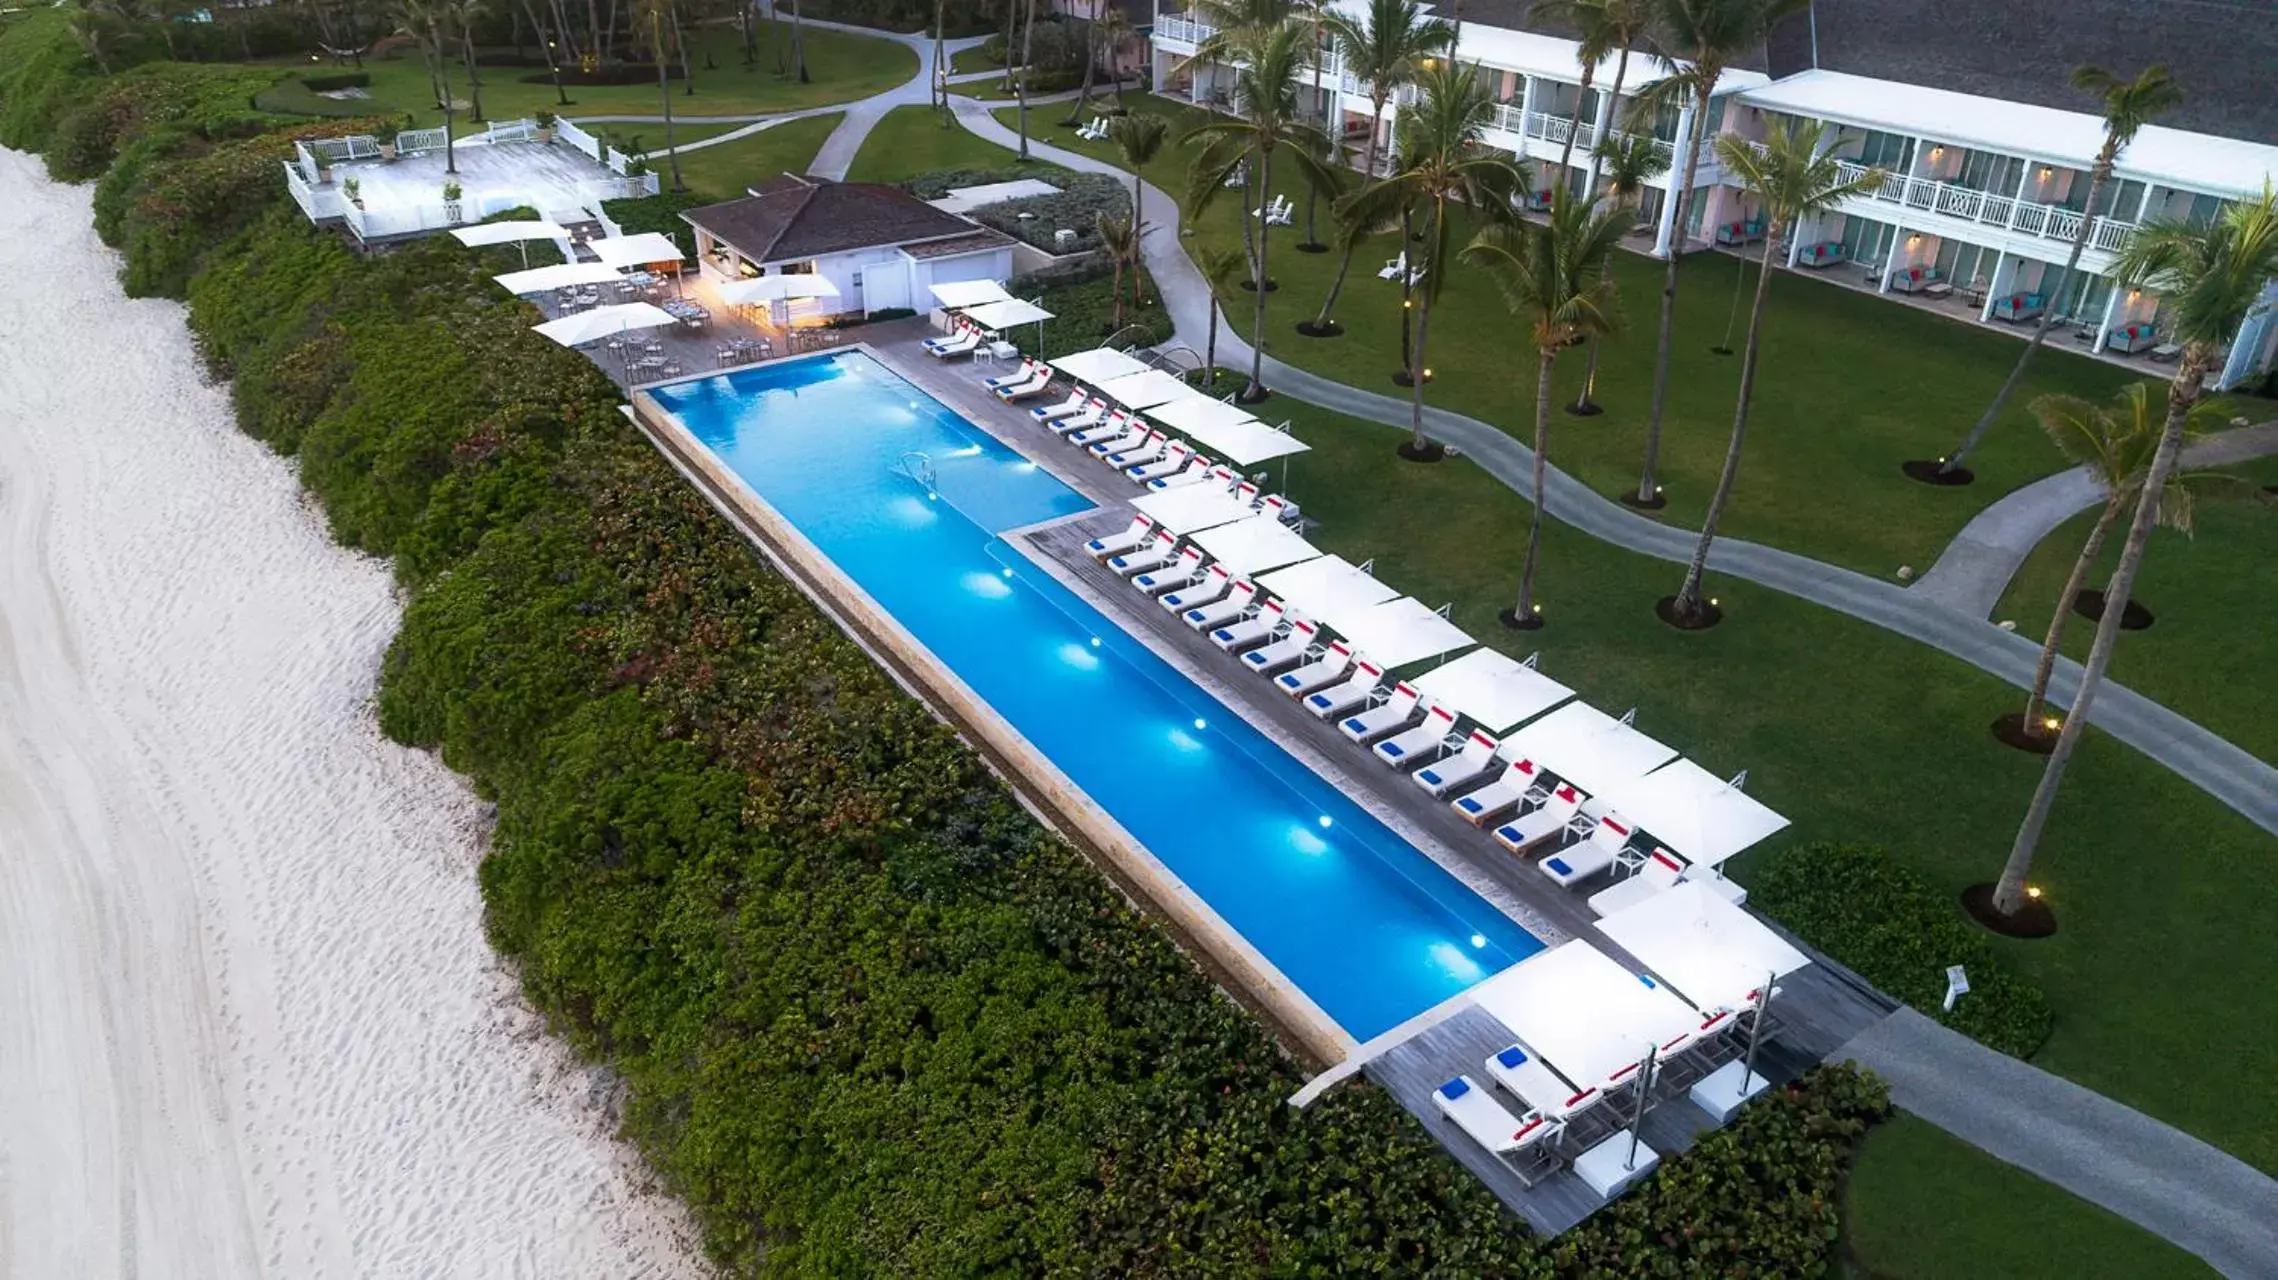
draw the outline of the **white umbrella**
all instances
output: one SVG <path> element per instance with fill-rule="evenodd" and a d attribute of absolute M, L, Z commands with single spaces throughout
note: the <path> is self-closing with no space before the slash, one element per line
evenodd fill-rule
<path fill-rule="evenodd" d="M 1198 532 L 1193 537 L 1194 543 L 1213 556 L 1233 574 L 1246 576 L 1316 557 L 1322 554 L 1303 538 L 1289 530 L 1274 516 L 1260 515 Z"/>
<path fill-rule="evenodd" d="M 452 233 L 461 243 L 471 247 L 480 247 L 512 242 L 545 239 L 567 239 L 569 234 L 568 230 L 550 221 L 541 219 L 487 223 L 453 229 Z"/>
<path fill-rule="evenodd" d="M 1572 697 L 1573 690 L 1496 651 L 1482 647 L 1418 677 L 1412 684 L 1422 693 L 1472 719 L 1497 736 Z"/>
<path fill-rule="evenodd" d="M 1333 623 L 1333 616 L 1354 612 L 1396 597 L 1399 591 L 1336 555 L 1327 555 L 1259 577 L 1258 584 L 1304 614 Z"/>
<path fill-rule="evenodd" d="M 1680 759 L 1641 778 L 1609 788 L 1602 797 L 1627 818 L 1693 863 L 1715 866 L 1789 825 L 1787 819 L 1743 793 L 1736 781 L 1721 780 L 1690 760 Z"/>
<path fill-rule="evenodd" d="M 1808 959 L 1744 908 L 1736 905 L 1704 884 L 1687 880 L 1598 920 L 1595 927 L 1705 1011 L 1741 1003 L 1772 975 L 1784 975 L 1806 966 Z"/>
<path fill-rule="evenodd" d="M 1640 777 L 1677 756 L 1676 751 L 1596 708 L 1577 700 L 1529 724 L 1505 741 L 1504 753 L 1511 759 L 1532 759 L 1593 796 Z"/>
<path fill-rule="evenodd" d="M 578 285 L 603 283 L 622 279 L 617 269 L 598 263 L 567 263 L 498 275 L 493 279 L 514 294 L 529 294 Z"/>
<path fill-rule="evenodd" d="M 1152 415 L 1160 424 L 1204 441 L 1212 431 L 1226 426 L 1257 421 L 1255 415 L 1234 404 L 1206 396 L 1176 401 Z"/>
<path fill-rule="evenodd" d="M 1249 518 L 1257 514 L 1251 502 L 1218 485 L 1207 483 L 1195 483 L 1175 487 L 1135 499 L 1131 505 L 1172 533 L 1185 534 Z"/>
<path fill-rule="evenodd" d="M 1641 1061 L 1648 1047 L 1661 1045 L 1697 1025 L 1700 1016 L 1664 987 L 1650 986 L 1584 940 L 1575 939 L 1537 954 L 1473 987 L 1470 998 L 1579 1089 L 1602 1084 L 1619 1068 Z"/>
<path fill-rule="evenodd" d="M 1142 410 L 1184 399 L 1203 397 L 1201 393 L 1175 376 L 1156 369 L 1145 369 L 1140 372 L 1094 384 L 1101 394 L 1131 409 Z"/>
<path fill-rule="evenodd" d="M 672 325 L 677 322 L 673 316 L 651 303 L 636 302 L 602 307 L 566 316 L 533 327 L 536 332 L 566 347 L 576 347 L 633 329 Z"/>
<path fill-rule="evenodd" d="M 1149 366 L 1133 357 L 1111 348 L 1103 347 L 1069 354 L 1049 361 L 1052 367 L 1072 378 L 1096 386 L 1113 379 L 1148 370 Z"/>
<path fill-rule="evenodd" d="M 662 234 L 651 232 L 629 236 L 611 237 L 588 242 L 588 247 L 594 251 L 601 262 L 619 268 L 669 261 L 676 263 L 685 261 L 685 255 L 672 239 Z"/>
<path fill-rule="evenodd" d="M 733 305 L 749 305 L 812 298 L 841 296 L 841 291 L 825 277 L 811 273 L 781 274 L 742 279 L 718 286 L 716 291 L 723 302 Z"/>
<path fill-rule="evenodd" d="M 1344 634 L 1354 647 L 1390 669 L 1426 659 L 1476 643 L 1473 639 L 1440 613 L 1413 599 L 1401 597 L 1363 609 L 1341 621 L 1330 619 L 1330 625 Z"/>
<path fill-rule="evenodd" d="M 1003 329 L 1030 323 L 1039 323 L 1054 318 L 1054 314 L 1034 304 L 1017 299 L 1006 299 L 969 308 L 964 312 L 967 318 L 989 329 Z"/>
<path fill-rule="evenodd" d="M 998 281 L 986 280 L 971 280 L 940 283 L 929 286 L 931 293 L 942 308 L 953 310 L 974 307 L 987 303 L 1011 300 L 1011 296 Z"/>
<path fill-rule="evenodd" d="M 1262 421 L 1252 420 L 1216 427 L 1206 436 L 1197 433 L 1194 437 L 1220 452 L 1236 465 L 1244 466 L 1309 450 L 1309 446 L 1297 440 L 1283 428 L 1269 426 Z M 1285 465 L 1284 482 L 1286 487 L 1287 473 Z"/>

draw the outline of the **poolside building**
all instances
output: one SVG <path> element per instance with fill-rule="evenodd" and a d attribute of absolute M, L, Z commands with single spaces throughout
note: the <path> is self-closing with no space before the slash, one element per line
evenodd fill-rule
<path fill-rule="evenodd" d="M 2053 0 L 1816 0 L 1725 73 L 1706 112 L 1638 109 L 1635 92 L 1659 74 L 1645 52 L 1632 53 L 1620 103 L 1611 98 L 1612 58 L 1596 68 L 1586 96 L 1572 32 L 1532 14 L 1526 0 L 1480 0 L 1464 5 L 1458 57 L 1482 68 L 1499 105 L 1486 139 L 1533 164 L 1539 187 L 1580 184 L 1590 149 L 1607 126 L 1650 136 L 1678 170 L 1695 129 L 1759 139 L 1777 117 L 1828 123 L 1835 154 L 1851 166 L 1884 170 L 1885 185 L 1795 229 L 1775 251 L 1786 265 L 1965 321 L 2023 334 L 2045 313 L 2060 318 L 2063 344 L 2145 369 L 2175 355 L 2156 292 L 2115 288 L 2111 267 L 2137 226 L 2160 217 L 2204 222 L 2278 177 L 2278 94 L 2270 90 L 2278 33 L 2265 4 Z M 2105 135 L 2097 103 L 2068 82 L 2073 68 L 2092 64 L 2128 76 L 2156 61 L 2169 65 L 2184 97 L 2134 138 L 2092 210 L 2089 169 Z M 1745 245 L 1758 238 L 1750 201 L 1705 151 L 1685 227 L 1677 228 L 1668 194 L 1680 172 L 1654 179 L 1640 208 L 1653 254 Z M 1153 29 L 1157 87 L 1205 105 L 1226 106 L 1232 78 L 1228 68 L 1183 65 L 1212 29 L 1192 13 L 1159 13 Z M 2220 388 L 2253 382 L 2278 363 L 2278 282 L 2242 329 L 2216 376 Z M 1355 158 L 1367 140 L 1370 100 L 1333 55 L 1323 58 L 1324 90 L 1307 105 L 1338 123 Z M 2060 282 L 2063 264 L 2085 219 L 2090 237 L 2078 272 Z M 1389 147 L 1402 98 L 1394 97 L 1379 142 Z M 1557 157 L 1573 133 L 1574 169 L 1559 171 Z"/>

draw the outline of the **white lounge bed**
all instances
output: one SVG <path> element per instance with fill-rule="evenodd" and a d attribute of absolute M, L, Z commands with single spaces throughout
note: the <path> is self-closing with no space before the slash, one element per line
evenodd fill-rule
<path fill-rule="evenodd" d="M 1306 694 L 1303 699 L 1304 708 L 1317 719 L 1329 719 L 1364 704 L 1374 693 L 1383 679 L 1384 669 L 1379 665 L 1361 658 L 1355 662 L 1352 673 L 1340 683 Z"/>
<path fill-rule="evenodd" d="M 1212 601 L 1182 609 L 1180 619 L 1193 630 L 1210 631 L 1243 618 L 1255 608 L 1258 588 L 1248 580 L 1235 580 L 1230 583 L 1224 595 Z"/>
<path fill-rule="evenodd" d="M 1267 601 L 1253 614 L 1208 627 L 1207 635 L 1215 647 L 1230 653 L 1241 652 L 1252 646 L 1269 641 L 1291 622 L 1283 605 L 1277 601 Z"/>
<path fill-rule="evenodd" d="M 1119 453 L 1136 449 L 1153 434 L 1147 423 L 1136 415 L 1128 415 L 1125 420 L 1125 429 L 1122 434 L 1085 442 L 1087 450 L 1103 459 L 1110 458 Z"/>
<path fill-rule="evenodd" d="M 1587 903 L 1596 916 L 1603 917 L 1651 897 L 1677 884 L 1685 869 L 1685 864 L 1668 850 L 1656 847 L 1633 874 L 1591 895 Z"/>
<path fill-rule="evenodd" d="M 1510 822 L 1498 826 L 1493 833 L 1496 840 L 1512 852 L 1523 856 L 1539 843 L 1556 835 L 1574 820 L 1584 799 L 1581 793 L 1570 784 L 1560 783 L 1538 804 Z"/>
<path fill-rule="evenodd" d="M 1577 1089 L 1520 1045 L 1514 1044 L 1485 1059 L 1485 1068 L 1494 1080 L 1533 1111 L 1555 1121 L 1567 1120 L 1587 1110 L 1600 1100 L 1601 1093 L 1595 1086 Z"/>
<path fill-rule="evenodd" d="M 1390 694 L 1373 706 L 1341 720 L 1338 728 L 1347 738 L 1357 743 L 1365 744 L 1375 738 L 1405 727 L 1419 714 L 1420 692 L 1405 682 L 1396 683 Z"/>
<path fill-rule="evenodd" d="M 1455 757 L 1433 762 L 1411 775 L 1413 782 L 1432 796 L 1439 797 L 1485 775 L 1492 765 L 1500 745 L 1498 740 L 1478 729 L 1473 729 Z"/>
<path fill-rule="evenodd" d="M 1316 625 L 1302 620 L 1292 621 L 1288 632 L 1264 645 L 1240 654 L 1245 667 L 1260 674 L 1273 674 L 1302 661 L 1313 646 L 1317 633 Z"/>
<path fill-rule="evenodd" d="M 1196 584 L 1167 592 L 1158 598 L 1158 603 L 1167 610 L 1176 613 L 1208 606 L 1227 595 L 1233 583 L 1232 574 L 1223 565 L 1212 565 Z"/>
<path fill-rule="evenodd" d="M 1040 423 L 1055 423 L 1080 413 L 1089 401 L 1087 394 L 1080 388 L 1073 391 L 1062 401 L 1056 404 L 1033 408 L 1029 410 L 1034 420 Z"/>
<path fill-rule="evenodd" d="M 1223 485 L 1232 484 L 1232 473 L 1221 465 L 1212 465 L 1197 452 L 1184 468 L 1168 475 L 1152 478 L 1146 482 L 1149 490 L 1160 491 L 1196 483 L 1211 482 Z"/>
<path fill-rule="evenodd" d="M 1126 467 L 1126 473 L 1134 482 L 1145 483 L 1174 475 L 1188 466 L 1196 457 L 1195 450 L 1181 441 L 1169 441 L 1156 459 Z"/>
<path fill-rule="evenodd" d="M 1108 414 L 1099 424 L 1067 433 L 1065 438 L 1070 444 L 1086 447 L 1099 442 L 1118 439 L 1133 434 L 1134 430 L 1131 419 L 1121 411 Z"/>
<path fill-rule="evenodd" d="M 1622 853 L 1634 833 L 1629 823 L 1616 814 L 1608 813 L 1593 825 L 1588 836 L 1553 853 L 1536 864 L 1544 874 L 1563 887 L 1570 887 L 1612 866 Z"/>
<path fill-rule="evenodd" d="M 1127 577 L 1140 573 L 1162 568 L 1172 563 L 1177 557 L 1175 535 L 1160 531 L 1147 545 L 1130 552 L 1109 558 L 1104 562 L 1112 571 Z"/>
<path fill-rule="evenodd" d="M 1077 412 L 1046 421 L 1046 425 L 1056 434 L 1069 438 L 1077 433 L 1095 429 L 1105 424 L 1110 416 L 1110 409 L 1104 400 L 1094 398 Z"/>
<path fill-rule="evenodd" d="M 979 331 L 970 321 L 959 319 L 950 333 L 935 337 L 924 339 L 922 345 L 929 352 L 948 346 L 965 342 L 970 337 L 977 339 Z"/>
<path fill-rule="evenodd" d="M 1032 379 L 1041 371 L 1047 379 L 1051 376 L 1051 369 L 1042 362 L 1032 359 L 1025 359 L 1015 373 L 988 377 L 983 380 L 985 386 L 992 391 L 1022 384 Z"/>
<path fill-rule="evenodd" d="M 1451 808 L 1474 826 L 1482 825 L 1523 802 L 1540 783 L 1540 772 L 1531 760 L 1522 758 L 1508 763 L 1500 775 L 1492 782 L 1452 801 Z"/>
<path fill-rule="evenodd" d="M 1430 759 L 1439 752 L 1454 733 L 1456 716 L 1453 711 L 1426 702 L 1424 722 L 1372 746 L 1372 750 L 1378 759 L 1397 769 L 1406 769 Z"/>
<path fill-rule="evenodd" d="M 1085 549 L 1095 560 L 1120 555 L 1139 549 L 1156 532 L 1154 519 L 1138 514 L 1123 531 L 1086 542 Z"/>
<path fill-rule="evenodd" d="M 1165 566 L 1148 568 L 1130 576 L 1133 586 L 1150 595 L 1185 586 L 1203 577 L 1204 553 L 1197 547 L 1189 545 Z"/>
<path fill-rule="evenodd" d="M 969 354 L 977 349 L 982 344 L 979 330 L 969 329 L 962 334 L 940 345 L 929 345 L 927 349 L 929 354 L 938 359 L 946 359 Z"/>
<path fill-rule="evenodd" d="M 1341 641 L 1333 642 L 1316 655 L 1298 666 L 1275 677 L 1276 688 L 1293 697 L 1300 697 L 1326 687 L 1341 678 L 1352 667 L 1353 655 L 1349 646 Z"/>
<path fill-rule="evenodd" d="M 1007 403 L 1014 403 L 1041 394 L 1048 389 L 1052 381 L 1052 371 L 1045 366 L 1027 379 L 1016 383 L 992 389 L 996 396 Z"/>
<path fill-rule="evenodd" d="M 1468 1076 L 1458 1076 L 1435 1088 L 1433 1098 L 1436 1108 L 1475 1142 L 1506 1161 L 1538 1148 L 1555 1136 L 1558 1125 L 1537 1114 L 1522 1119 L 1514 1116 Z"/>
<path fill-rule="evenodd" d="M 1159 429 L 1151 432 L 1132 448 L 1104 455 L 1106 464 L 1119 470 L 1145 465 L 1164 457 L 1170 439 Z"/>

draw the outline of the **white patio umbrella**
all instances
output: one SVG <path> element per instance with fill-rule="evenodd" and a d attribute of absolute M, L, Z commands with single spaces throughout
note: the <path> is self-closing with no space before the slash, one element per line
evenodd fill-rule
<path fill-rule="evenodd" d="M 742 279 L 718 286 L 716 291 L 723 302 L 733 305 L 749 305 L 785 302 L 801 299 L 841 296 L 841 291 L 828 279 L 818 274 L 804 273 L 800 274 L 779 274 Z"/>
<path fill-rule="evenodd" d="M 673 316 L 651 303 L 636 302 L 601 307 L 552 320 L 533 327 L 536 332 L 566 347 L 576 347 L 634 329 L 672 325 L 678 323 Z"/>
<path fill-rule="evenodd" d="M 518 245 L 525 268 L 528 264 L 526 243 L 531 240 L 553 240 L 568 239 L 569 231 L 547 219 L 490 223 L 454 229 L 452 233 L 461 243 L 470 247 L 480 247 L 512 242 Z"/>
<path fill-rule="evenodd" d="M 1105 346 L 1062 356 L 1047 362 L 1054 368 L 1070 377 L 1097 387 L 1110 380 L 1147 371 L 1150 366 L 1125 353 Z"/>
<path fill-rule="evenodd" d="M 1233 574 L 1247 576 L 1320 556 L 1320 551 L 1272 516 L 1260 515 L 1205 530 L 1192 535 L 1194 543 L 1213 556 Z"/>
<path fill-rule="evenodd" d="M 521 295 L 586 284 L 597 284 L 622 279 L 618 270 L 601 263 L 566 263 L 493 276 L 495 281 L 513 293 Z"/>
<path fill-rule="evenodd" d="M 1741 791 L 1739 779 L 1721 780 L 1690 760 L 1681 758 L 1643 777 L 1607 789 L 1602 798 L 1661 843 L 1696 864 L 1715 866 L 1789 825 L 1788 820 Z"/>
<path fill-rule="evenodd" d="M 1580 938 L 1540 953 L 1491 977 L 1471 990 L 1472 1002 L 1498 1020 L 1578 1089 L 1601 1085 L 1620 1068 L 1641 1061 L 1650 1046 L 1657 1046 L 1696 1026 L 1700 1015 L 1664 987 L 1650 985 Z"/>
<path fill-rule="evenodd" d="M 1257 584 L 1308 616 L 1324 620 L 1340 613 L 1362 609 L 1399 596 L 1398 590 L 1374 578 L 1365 568 L 1354 566 L 1339 556 L 1327 555 L 1261 576 Z"/>
<path fill-rule="evenodd" d="M 660 233 L 649 232 L 630 236 L 610 237 L 587 242 L 600 261 L 613 267 L 621 268 L 667 261 L 678 263 L 685 260 L 685 255 L 674 240 Z"/>
<path fill-rule="evenodd" d="M 1677 751 L 1639 732 L 1629 724 L 1577 700 L 1528 724 L 1505 741 L 1505 753 L 1512 758 L 1529 758 L 1594 796 L 1640 777 L 1677 756 Z"/>
<path fill-rule="evenodd" d="M 980 306 L 987 303 L 1011 300 L 1011 296 L 1000 283 L 989 279 L 938 283 L 928 287 L 940 307 L 950 311 Z"/>
<path fill-rule="evenodd" d="M 1473 638 L 1449 621 L 1443 614 L 1411 598 L 1401 597 L 1369 607 L 1341 621 L 1330 620 L 1330 625 L 1343 633 L 1355 649 L 1365 653 L 1388 669 L 1431 658 L 1475 643 Z"/>
<path fill-rule="evenodd" d="M 1095 384 L 1100 394 L 1133 410 L 1144 410 L 1181 400 L 1207 397 L 1175 376 L 1156 369 L 1147 368 L 1139 372 Z"/>
<path fill-rule="evenodd" d="M 964 311 L 966 318 L 990 330 L 1002 331 L 1020 325 L 1033 323 L 1038 326 L 1037 341 L 1039 352 L 1043 345 L 1043 322 L 1054 318 L 1054 314 L 1033 303 L 1017 299 L 1008 299 L 975 306 Z"/>
<path fill-rule="evenodd" d="M 1210 433 L 1220 427 L 1258 420 L 1249 411 L 1229 402 L 1204 396 L 1176 401 L 1153 415 L 1162 425 L 1205 441 Z"/>
<path fill-rule="evenodd" d="M 1172 533 L 1185 534 L 1250 518 L 1257 514 L 1250 501 L 1220 486 L 1208 483 L 1197 483 L 1175 487 L 1135 499 L 1131 505 Z"/>
<path fill-rule="evenodd" d="M 1497 736 L 1572 697 L 1573 690 L 1494 650 L 1479 648 L 1424 674 L 1412 682 L 1421 693 L 1471 719 Z"/>
<path fill-rule="evenodd" d="M 1686 880 L 1596 921 L 1596 928 L 1704 1011 L 1739 1004 L 1771 976 L 1782 976 L 1805 966 L 1809 959 L 1748 911 L 1703 884 Z"/>

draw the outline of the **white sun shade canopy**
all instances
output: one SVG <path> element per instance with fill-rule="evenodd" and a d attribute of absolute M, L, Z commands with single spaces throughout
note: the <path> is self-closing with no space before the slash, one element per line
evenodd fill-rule
<path fill-rule="evenodd" d="M 821 275 L 810 273 L 780 274 L 741 279 L 718 286 L 716 291 L 722 301 L 731 305 L 755 305 L 802 299 L 840 296 L 841 292 L 836 285 Z"/>
<path fill-rule="evenodd" d="M 545 220 L 521 220 L 477 225 L 453 229 L 452 233 L 462 244 L 472 247 L 486 246 L 532 240 L 566 239 L 570 233 L 558 224 Z"/>
<path fill-rule="evenodd" d="M 629 236 L 613 237 L 590 241 L 588 245 L 603 263 L 620 268 L 659 262 L 679 262 L 684 260 L 684 253 L 672 239 L 660 233 L 650 232 Z"/>
<path fill-rule="evenodd" d="M 1602 797 L 1628 819 L 1651 834 L 1660 843 L 1696 864 L 1717 865 L 1790 824 L 1785 818 L 1688 759 L 1680 759 L 1641 778 L 1606 789 Z"/>
<path fill-rule="evenodd" d="M 1070 377 L 1097 387 L 1108 381 L 1146 371 L 1150 368 L 1144 362 L 1113 348 L 1102 347 L 1069 354 L 1049 361 L 1050 365 Z"/>
<path fill-rule="evenodd" d="M 934 284 L 930 286 L 930 291 L 941 307 L 954 310 L 979 306 L 987 303 L 1011 300 L 1011 296 L 1000 282 L 988 280 L 969 280 Z"/>
<path fill-rule="evenodd" d="M 513 293 L 521 295 L 561 288 L 621 280 L 619 270 L 600 263 L 567 263 L 502 274 L 492 278 Z"/>
<path fill-rule="evenodd" d="M 1282 566 L 1316 558 L 1322 553 L 1271 515 L 1259 515 L 1202 531 L 1194 535 L 1193 542 L 1214 557 L 1233 574 L 1246 577 Z"/>
<path fill-rule="evenodd" d="M 1131 506 L 1155 520 L 1164 529 L 1181 535 L 1255 517 L 1257 513 L 1249 498 L 1239 496 L 1219 485 L 1204 482 L 1178 486 L 1134 500 Z"/>
<path fill-rule="evenodd" d="M 1663 1044 L 1697 1025 L 1700 1015 L 1669 990 L 1633 974 L 1582 939 L 1575 939 L 1540 953 L 1485 980 L 1470 991 L 1472 1001 L 1503 1024 L 1577 1088 L 1602 1086 L 1617 1069 L 1642 1060 L 1649 1045 Z"/>
<path fill-rule="evenodd" d="M 1341 619 L 1324 619 L 1350 641 L 1354 647 L 1390 669 L 1433 657 L 1476 643 L 1472 638 L 1439 613 L 1412 598 L 1400 597 L 1349 614 Z"/>
<path fill-rule="evenodd" d="M 1236 465 L 1248 465 L 1293 453 L 1308 451 L 1309 446 L 1297 440 L 1285 430 L 1254 420 L 1220 426 L 1207 433 L 1192 433 L 1195 439 L 1221 453 Z"/>
<path fill-rule="evenodd" d="M 1032 303 L 1017 299 L 1007 299 L 970 308 L 965 313 L 967 318 L 987 329 L 1000 329 L 1046 321 L 1054 318 L 1054 314 Z"/>
<path fill-rule="evenodd" d="M 1499 735 L 1574 696 L 1571 689 L 1494 650 L 1481 648 L 1421 675 L 1412 682 L 1420 692 L 1472 719 L 1487 731 Z"/>
<path fill-rule="evenodd" d="M 1575 701 L 1525 726 L 1505 742 L 1506 757 L 1530 759 L 1593 796 L 1633 781 L 1677 756 L 1676 751 L 1590 705 Z"/>
<path fill-rule="evenodd" d="M 1161 425 L 1200 438 L 1218 428 L 1256 421 L 1255 415 L 1235 404 L 1205 396 L 1175 401 L 1153 415 Z"/>
<path fill-rule="evenodd" d="M 572 347 L 599 340 L 629 330 L 677 324 L 674 317 L 653 304 L 637 302 L 601 307 L 552 320 L 534 327 L 536 332 L 562 345 Z"/>
<path fill-rule="evenodd" d="M 1399 595 L 1397 590 L 1339 556 L 1327 555 L 1259 577 L 1258 585 L 1309 617 L 1324 619 L 1340 614 L 1348 614 L 1387 601 Z"/>
<path fill-rule="evenodd" d="M 1151 368 L 1098 383 L 1097 388 L 1102 395 L 1131 409 L 1144 410 L 1186 399 L 1203 398 L 1203 394 L 1173 375 Z"/>
<path fill-rule="evenodd" d="M 1704 1012 L 1738 1004 L 1774 975 L 1784 975 L 1806 966 L 1807 958 L 1748 911 L 1698 882 L 1685 881 L 1597 921 L 1595 927 Z"/>

